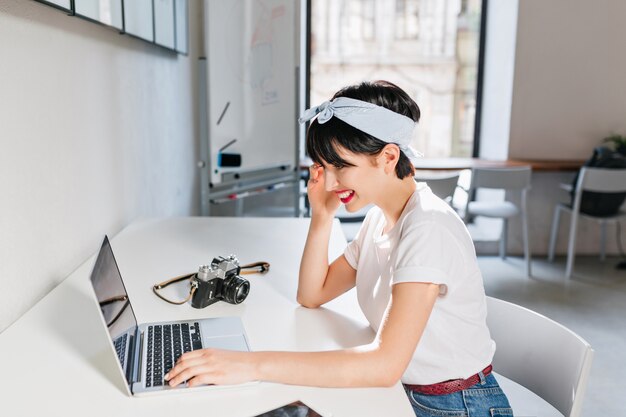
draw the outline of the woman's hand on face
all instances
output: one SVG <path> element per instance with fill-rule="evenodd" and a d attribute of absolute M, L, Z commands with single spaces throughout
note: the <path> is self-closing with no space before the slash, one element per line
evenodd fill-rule
<path fill-rule="evenodd" d="M 326 191 L 324 177 L 324 167 L 318 164 L 314 164 L 309 168 L 310 174 L 310 178 L 307 185 L 307 192 L 309 201 L 313 214 L 319 213 L 326 214 L 333 216 L 336 211 L 339 207 L 341 203 L 335 193 Z"/>
<path fill-rule="evenodd" d="M 202 349 L 186 353 L 180 357 L 176 364 L 165 377 L 170 386 L 174 387 L 186 381 L 190 387 L 206 384 L 225 385 L 238 384 L 255 380 L 254 371 L 254 365 L 251 355 L 247 352 L 243 352 L 212 349 Z"/>

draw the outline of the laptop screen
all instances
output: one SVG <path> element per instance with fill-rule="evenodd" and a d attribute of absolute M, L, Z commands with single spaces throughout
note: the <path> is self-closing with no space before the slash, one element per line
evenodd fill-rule
<path fill-rule="evenodd" d="M 118 351 L 118 355 L 122 368 L 126 370 L 126 366 L 123 362 L 123 358 L 120 354 L 118 346 L 120 346 L 126 338 L 130 339 L 134 337 L 137 327 L 137 321 L 133 311 L 123 282 L 108 239 L 106 235 L 99 253 L 91 275 L 91 281 L 98 301 L 100 305 L 100 309 L 114 345 Z M 124 343 L 127 347 L 129 343 Z"/>

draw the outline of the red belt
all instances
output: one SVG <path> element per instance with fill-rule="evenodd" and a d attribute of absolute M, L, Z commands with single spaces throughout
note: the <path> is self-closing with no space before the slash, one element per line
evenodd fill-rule
<path fill-rule="evenodd" d="M 413 385 L 405 384 L 405 387 L 410 390 L 420 394 L 431 395 L 445 395 L 467 389 L 481 381 L 480 375 L 478 374 L 473 375 L 466 379 L 455 379 L 429 385 Z M 482 370 L 483 377 L 489 375 L 492 371 L 492 365 L 488 366 Z"/>

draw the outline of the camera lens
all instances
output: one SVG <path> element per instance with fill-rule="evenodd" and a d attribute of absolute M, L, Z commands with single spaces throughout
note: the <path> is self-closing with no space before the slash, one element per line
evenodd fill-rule
<path fill-rule="evenodd" d="M 225 279 L 223 285 L 223 293 L 224 301 L 233 304 L 238 304 L 244 301 L 248 295 L 250 289 L 250 285 L 249 281 L 240 277 L 240 276 L 235 275 Z"/>

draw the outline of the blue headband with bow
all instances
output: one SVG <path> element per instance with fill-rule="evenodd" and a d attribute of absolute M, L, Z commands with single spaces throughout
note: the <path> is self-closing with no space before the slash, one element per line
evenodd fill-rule
<path fill-rule="evenodd" d="M 372 103 L 345 97 L 339 97 L 331 101 L 327 101 L 319 105 L 306 110 L 298 120 L 300 124 L 317 117 L 318 123 L 323 124 L 332 118 L 336 117 L 353 127 L 385 142 L 397 144 L 409 159 L 413 162 L 422 155 L 411 147 L 410 143 L 417 123 L 408 117 Z"/>

